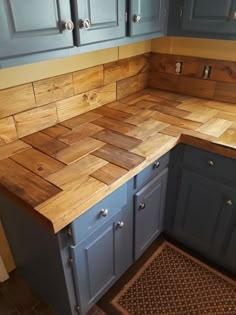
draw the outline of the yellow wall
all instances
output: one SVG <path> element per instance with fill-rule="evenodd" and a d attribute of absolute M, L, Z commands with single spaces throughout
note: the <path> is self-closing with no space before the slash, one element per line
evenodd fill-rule
<path fill-rule="evenodd" d="M 3 89 L 47 78 L 63 74 L 80 70 L 102 64 L 137 55 L 151 51 L 151 41 L 150 40 L 123 46 L 117 47 L 91 52 L 69 57 L 61 58 L 30 64 L 14 67 L 4 69 L 0 69 L 0 90 Z"/>
<path fill-rule="evenodd" d="M 236 61 L 236 41 L 207 39 L 193 38 L 169 37 L 163 37 L 165 38 L 156 39 L 152 41 L 152 51 L 156 52 L 180 55 L 200 57 L 212 59 L 216 59 L 232 61 Z"/>

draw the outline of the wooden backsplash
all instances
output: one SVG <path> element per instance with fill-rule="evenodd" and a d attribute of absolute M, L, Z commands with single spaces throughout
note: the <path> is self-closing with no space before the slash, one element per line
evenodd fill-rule
<path fill-rule="evenodd" d="M 152 53 L 151 58 L 151 70 L 149 83 L 150 87 L 171 91 L 204 98 L 227 102 L 236 103 L 236 62 L 217 60 L 206 59 L 202 58 L 158 53 Z M 210 66 L 211 68 L 210 77 L 207 79 L 203 79 L 203 75 L 205 66 Z M 176 62 L 182 62 L 182 74 L 175 74 Z"/>
<path fill-rule="evenodd" d="M 149 75 L 149 54 L 143 54 L 138 56 L 124 59 L 100 65 L 90 68 L 34 82 L 3 90 L 0 90 L 0 145 L 11 142 L 29 134 L 33 133 L 80 114 L 100 106 L 114 101 L 147 87 Z"/>

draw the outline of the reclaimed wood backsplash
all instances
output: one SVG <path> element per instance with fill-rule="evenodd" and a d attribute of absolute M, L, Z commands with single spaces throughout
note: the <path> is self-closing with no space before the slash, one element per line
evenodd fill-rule
<path fill-rule="evenodd" d="M 45 79 L 10 88 L 4 90 L 0 90 L 0 145 L 11 142 L 18 139 L 73 117 L 106 104 L 127 96 L 148 86 L 149 72 L 149 63 L 150 53 L 140 55 L 96 66 L 90 68 Z"/>
<path fill-rule="evenodd" d="M 156 53 L 152 53 L 150 64 L 151 71 L 150 75 L 149 86 L 152 88 L 159 88 L 161 89 L 204 98 L 227 102 L 236 103 L 236 62 L 230 61 L 215 60 L 195 57 L 184 56 Z M 210 75 L 208 79 L 203 79 L 204 70 L 207 65 L 211 67 Z M 176 62 L 182 62 L 182 70 L 181 74 L 175 74 Z"/>

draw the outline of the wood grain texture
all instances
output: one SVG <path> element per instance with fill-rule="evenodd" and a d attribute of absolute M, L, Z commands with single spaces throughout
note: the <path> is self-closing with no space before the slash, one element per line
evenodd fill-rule
<path fill-rule="evenodd" d="M 150 119 L 154 113 L 155 112 L 147 109 L 143 109 L 142 111 L 131 117 L 127 119 L 126 120 L 127 123 L 137 126 L 141 126 L 145 121 Z"/>
<path fill-rule="evenodd" d="M 57 102 L 57 107 L 58 119 L 60 122 L 86 112 L 87 112 L 100 106 L 114 101 L 116 100 L 116 83 L 112 83 L 99 88 L 95 89 L 83 94 L 79 94 L 73 97 Z"/>
<path fill-rule="evenodd" d="M 148 76 L 149 78 L 148 72 L 144 72 L 137 75 L 117 82 L 117 99 L 120 99 L 131 94 L 141 90 L 147 87 L 148 83 Z"/>
<path fill-rule="evenodd" d="M 96 113 L 97 113 L 103 116 L 110 117 L 108 118 L 116 119 L 122 121 L 126 120 L 127 118 L 131 117 L 131 114 L 126 113 L 106 106 L 103 106 L 98 108 L 92 111 Z M 118 109 L 120 104 L 119 102 L 115 102 L 114 105 L 116 104 L 117 106 Z"/>
<path fill-rule="evenodd" d="M 77 185 L 84 181 L 85 176 L 86 178 L 92 173 L 106 165 L 108 162 L 92 155 L 87 155 L 74 163 L 70 165 L 69 165 L 47 177 L 48 181 L 63 189 L 67 189 L 71 187 L 73 188 L 73 185 Z"/>
<path fill-rule="evenodd" d="M 32 84 L 26 84 L 24 85 L 23 85 L 4 90 L 0 91 L 0 118 L 1 118 L 15 114 L 35 107 L 36 106 L 33 89 Z"/>
<path fill-rule="evenodd" d="M 189 112 L 176 108 L 175 108 L 168 106 L 164 105 L 156 104 L 153 102 L 149 102 L 153 104 L 154 105 L 149 108 L 152 110 L 154 110 L 162 113 L 167 114 L 178 117 L 183 118 L 189 115 Z"/>
<path fill-rule="evenodd" d="M 217 137 L 221 136 L 232 124 L 233 123 L 226 120 L 217 118 L 213 118 L 198 128 L 196 130 L 203 133 Z"/>
<path fill-rule="evenodd" d="M 192 113 L 189 114 L 184 118 L 199 122 L 204 123 L 206 122 L 217 115 L 218 114 L 218 110 L 214 109 L 211 109 L 207 107 L 200 106 L 199 108 Z"/>
<path fill-rule="evenodd" d="M 60 192 L 60 189 L 46 181 L 40 177 L 29 171 L 24 168 L 13 161 L 9 159 L 1 160 L 0 167 L 0 185 L 3 186 L 10 192 L 25 202 L 31 207 L 35 207 Z"/>
<path fill-rule="evenodd" d="M 105 160 L 111 163 L 121 167 L 127 170 L 130 170 L 144 161 L 144 158 L 138 155 L 119 148 L 112 145 L 107 144 L 98 150 L 94 151 L 92 154 Z"/>
<path fill-rule="evenodd" d="M 214 99 L 227 102 L 236 103 L 236 83 L 231 83 L 217 82 L 215 92 Z"/>
<path fill-rule="evenodd" d="M 13 117 L 11 116 L 9 117 L 0 119 L 0 145 L 5 145 L 3 144 L 9 143 L 14 141 L 18 138 L 16 129 Z"/>
<path fill-rule="evenodd" d="M 68 128 L 59 124 L 53 126 L 42 130 L 41 132 L 51 137 L 56 138 L 57 138 L 62 135 L 70 131 L 71 129 Z"/>
<path fill-rule="evenodd" d="M 103 128 L 94 124 L 90 123 L 87 123 L 72 130 L 58 137 L 58 141 L 59 140 L 69 145 L 72 145 L 87 137 L 90 137 L 102 130 Z"/>
<path fill-rule="evenodd" d="M 236 148 L 236 130 L 230 129 L 226 130 L 215 142 L 216 142 L 223 145 L 227 145 L 231 147 Z"/>
<path fill-rule="evenodd" d="M 34 90 L 37 106 L 40 106 L 55 102 L 56 101 L 70 97 L 74 95 L 74 89 L 72 79 L 72 74 L 65 74 L 63 75 L 46 79 L 34 82 L 33 83 Z"/>
<path fill-rule="evenodd" d="M 56 154 L 58 152 L 68 147 L 66 144 L 59 141 L 41 132 L 38 132 L 31 135 L 22 138 L 23 141 L 28 144 L 42 152 L 50 156 L 54 157 Z"/>
<path fill-rule="evenodd" d="M 15 122 L 17 130 L 18 136 L 20 138 L 38 131 L 48 127 L 56 124 L 57 122 L 57 116 L 56 105 L 54 104 L 51 104 L 33 109 L 32 110 L 21 113 L 14 115 Z"/>
<path fill-rule="evenodd" d="M 72 129 L 81 126 L 85 124 L 93 121 L 101 117 L 103 117 L 102 116 L 93 112 L 89 112 L 85 113 L 75 117 L 62 122 L 61 121 L 61 125 L 65 126 L 66 127 Z"/>
<path fill-rule="evenodd" d="M 104 146 L 104 143 L 98 140 L 94 139 L 90 137 L 86 137 L 75 144 L 65 149 L 60 151 L 56 154 L 56 158 L 66 164 L 71 164 L 92 152 Z"/>
<path fill-rule="evenodd" d="M 75 94 L 79 94 L 99 87 L 103 86 L 103 84 L 108 84 L 112 82 L 110 81 L 111 82 L 104 83 L 103 72 L 103 65 L 99 65 L 99 66 L 94 67 L 78 71 L 73 73 L 73 82 Z"/>
<path fill-rule="evenodd" d="M 61 169 L 65 166 L 64 164 L 46 155 L 37 150 L 32 148 L 24 151 L 15 155 L 11 157 L 11 159 L 37 175 L 41 176 L 42 177 L 46 177 L 55 172 Z"/>
<path fill-rule="evenodd" d="M 102 130 L 94 135 L 93 138 L 97 139 L 106 143 L 109 144 L 113 145 L 126 150 L 129 150 L 140 144 L 141 140 L 125 135 L 115 132 L 108 130 Z"/>
<path fill-rule="evenodd" d="M 201 126 L 201 124 L 200 123 L 185 119 L 165 114 L 159 112 L 155 112 L 152 117 L 157 120 L 169 124 L 187 129 L 195 129 Z"/>
<path fill-rule="evenodd" d="M 116 131 L 122 133 L 127 133 L 133 130 L 134 128 L 134 126 L 128 123 L 119 121 L 111 118 L 106 117 L 102 117 L 94 121 L 93 123 L 99 126 L 106 128 L 110 130 Z"/>
<path fill-rule="evenodd" d="M 163 129 L 170 125 L 167 124 L 153 119 L 147 119 L 140 127 L 136 127 L 135 129 L 128 133 L 128 135 L 132 136 L 143 141 L 144 141 L 149 138 L 154 136 L 155 135 Z"/>
<path fill-rule="evenodd" d="M 202 107 L 208 103 L 208 101 L 203 99 L 195 98 L 194 97 L 190 99 L 177 106 L 177 108 L 183 110 L 187 111 L 191 113 L 195 111 L 201 107 L 202 105 Z"/>
<path fill-rule="evenodd" d="M 109 163 L 108 164 L 100 168 L 91 174 L 92 177 L 106 184 L 106 185 L 110 185 L 126 174 L 128 171 L 116 165 Z"/>
<path fill-rule="evenodd" d="M 164 99 L 176 102 L 184 102 L 191 98 L 190 96 L 176 93 L 167 91 L 151 89 L 150 88 L 148 89 L 144 89 L 142 93 L 148 94 L 155 97 L 157 96 L 158 97 L 164 98 Z"/>
<path fill-rule="evenodd" d="M 8 273 L 14 270 L 15 268 L 15 263 L 9 246 L 5 233 L 4 229 L 1 223 L 0 224 L 0 254 L 3 260 L 5 266 Z"/>
<path fill-rule="evenodd" d="M 32 147 L 31 146 L 27 144 L 20 140 L 16 140 L 16 141 L 10 143 L 3 146 L 0 146 L 0 160 L 2 160 L 19 153 L 23 151 L 27 150 Z"/>

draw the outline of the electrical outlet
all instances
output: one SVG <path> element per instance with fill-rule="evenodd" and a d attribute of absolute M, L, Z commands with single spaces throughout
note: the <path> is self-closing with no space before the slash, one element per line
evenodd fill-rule
<path fill-rule="evenodd" d="M 182 73 L 182 69 L 183 63 L 179 61 L 177 61 L 175 65 L 175 70 L 176 74 L 181 74 Z"/>

